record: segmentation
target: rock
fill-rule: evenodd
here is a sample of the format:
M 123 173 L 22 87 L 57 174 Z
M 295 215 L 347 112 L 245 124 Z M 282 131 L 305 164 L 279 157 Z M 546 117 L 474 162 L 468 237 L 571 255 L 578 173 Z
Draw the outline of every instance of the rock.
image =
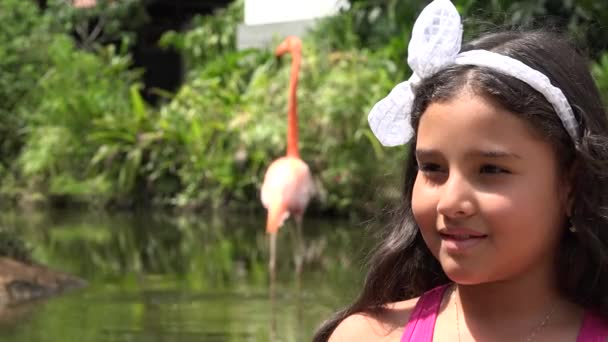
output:
M 48 297 L 68 291 L 85 287 L 87 285 L 86 281 L 74 276 L 61 272 L 53 270 L 41 265 L 31 262 L 24 262 L 4 257 L 0 257 L 0 307 L 5 306 L 18 304 L 29 301 Z

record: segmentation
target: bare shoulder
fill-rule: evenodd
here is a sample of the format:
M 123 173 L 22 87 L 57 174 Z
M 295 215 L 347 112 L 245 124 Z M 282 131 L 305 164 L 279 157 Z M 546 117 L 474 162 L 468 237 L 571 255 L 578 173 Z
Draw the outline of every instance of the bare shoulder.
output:
M 414 298 L 405 301 L 390 303 L 384 306 L 383 310 L 377 313 L 359 313 L 349 316 L 340 323 L 329 338 L 329 342 L 355 341 L 399 341 L 406 325 L 418 299 Z

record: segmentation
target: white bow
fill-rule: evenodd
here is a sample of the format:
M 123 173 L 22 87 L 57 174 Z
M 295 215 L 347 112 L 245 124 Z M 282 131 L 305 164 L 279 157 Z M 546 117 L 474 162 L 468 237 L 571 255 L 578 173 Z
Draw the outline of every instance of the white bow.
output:
M 579 140 L 579 125 L 568 99 L 558 87 L 554 86 L 546 75 L 511 57 L 484 50 L 473 50 L 461 53 L 462 27 L 460 16 L 450 0 L 434 0 L 421 13 L 414 25 L 408 48 L 408 63 L 413 71 L 411 78 L 395 86 L 388 96 L 376 103 L 369 114 L 368 119 L 372 131 L 384 146 L 394 146 L 408 143 L 414 132 L 410 124 L 410 120 L 414 96 L 413 88 L 421 79 L 431 76 L 449 64 L 473 65 L 490 68 L 494 71 L 516 78 L 526 83 L 543 95 L 555 110 L 567 132 L 575 143 Z
M 413 87 L 423 78 L 429 77 L 447 65 L 453 63 L 461 48 L 462 34 L 462 26 L 460 16 L 456 9 L 450 0 L 435 0 L 425 7 L 415 22 L 408 48 L 408 64 L 413 71 L 410 79 L 395 86 L 386 97 L 374 105 L 368 117 L 368 121 L 373 132 L 382 144 L 386 146 L 393 146 L 405 144 L 410 140 L 414 132 L 410 124 L 410 117 L 414 98 Z

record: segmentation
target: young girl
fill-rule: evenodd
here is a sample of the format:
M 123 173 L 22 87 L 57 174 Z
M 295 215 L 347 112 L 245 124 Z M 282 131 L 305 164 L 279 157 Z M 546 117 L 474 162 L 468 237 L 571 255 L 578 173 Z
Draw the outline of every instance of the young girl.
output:
M 402 204 L 397 220 L 380 244 L 371 260 L 363 291 L 355 302 L 323 325 L 313 341 L 608 341 L 608 121 L 586 61 L 561 37 L 545 31 L 492 33 L 462 46 L 460 17 L 449 0 L 435 0 L 420 14 L 413 31 L 407 59 L 415 74 L 376 105 L 370 114 L 371 129 L 385 146 L 410 142 Z

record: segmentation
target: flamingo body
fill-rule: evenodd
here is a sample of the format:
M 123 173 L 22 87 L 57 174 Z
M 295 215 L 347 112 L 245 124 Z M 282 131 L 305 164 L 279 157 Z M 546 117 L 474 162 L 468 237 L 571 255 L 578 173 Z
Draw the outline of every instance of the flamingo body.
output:
M 307 205 L 314 193 L 314 185 L 312 177 L 307 164 L 297 157 L 290 156 L 286 156 L 273 161 L 266 172 L 261 191 L 261 197 L 262 203 L 268 211 L 268 215 L 266 229 L 267 233 L 274 233 L 280 228 L 285 220 L 292 214 L 296 220 L 301 220 Z

